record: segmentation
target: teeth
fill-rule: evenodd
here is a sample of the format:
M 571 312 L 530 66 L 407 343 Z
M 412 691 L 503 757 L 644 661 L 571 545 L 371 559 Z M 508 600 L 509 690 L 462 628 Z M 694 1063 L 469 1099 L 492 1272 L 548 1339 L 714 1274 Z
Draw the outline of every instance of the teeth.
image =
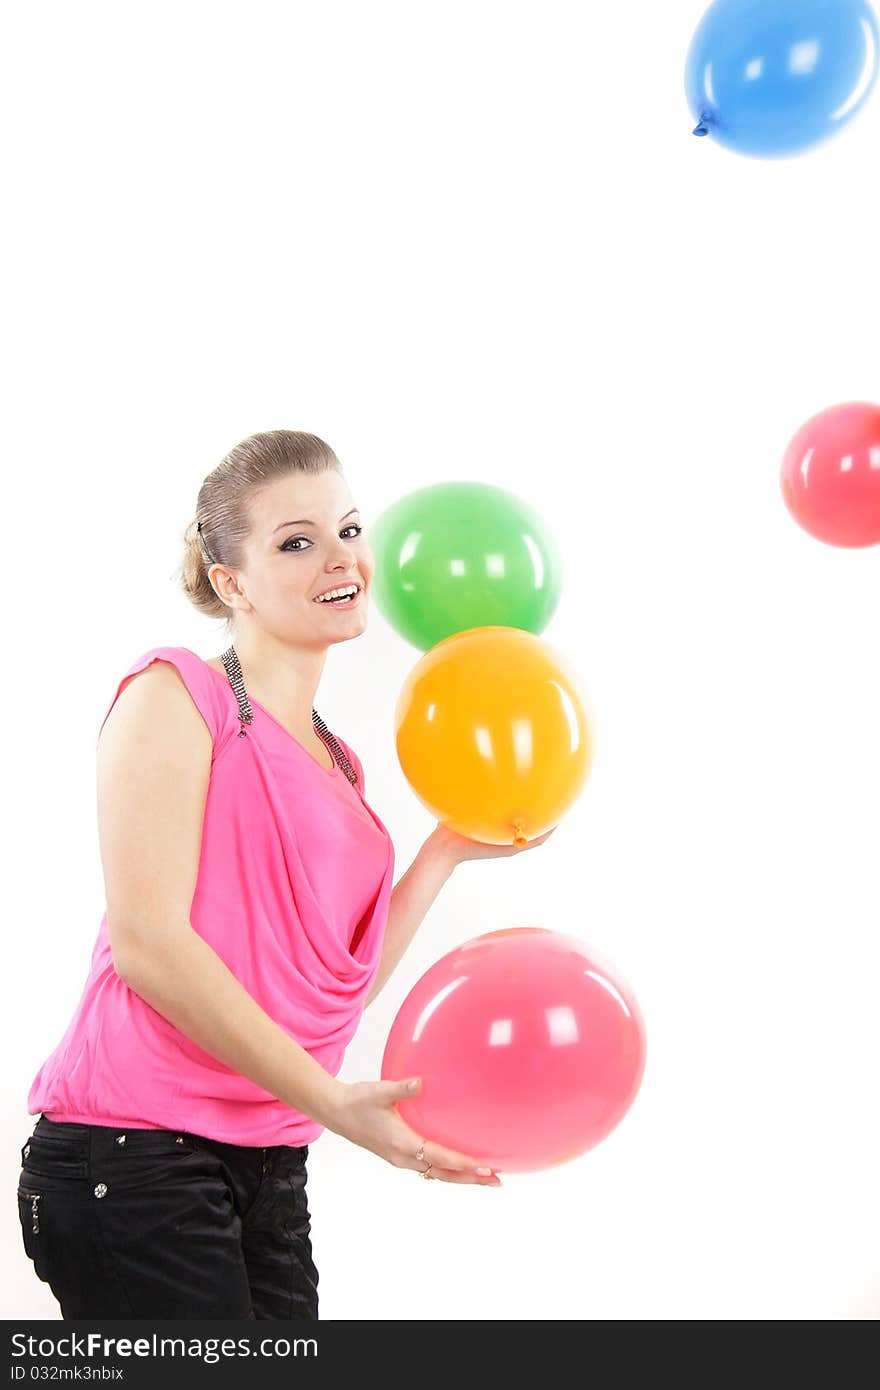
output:
M 317 596 L 315 601 L 320 602 L 327 602 L 335 596 L 340 596 L 350 594 L 355 594 L 359 591 L 356 585 L 351 585 L 329 591 L 323 595 Z

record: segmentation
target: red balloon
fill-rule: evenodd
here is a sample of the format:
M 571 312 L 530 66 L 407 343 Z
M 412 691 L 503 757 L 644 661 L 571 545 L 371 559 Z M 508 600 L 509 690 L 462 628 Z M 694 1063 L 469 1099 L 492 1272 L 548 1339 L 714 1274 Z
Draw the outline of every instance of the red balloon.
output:
M 396 1016 L 385 1047 L 381 1071 L 382 1079 L 422 1078 L 417 1096 L 396 1102 L 401 1116 L 420 1136 L 462 1152 L 501 1172 L 529 1172 L 561 1164 L 598 1144 L 623 1118 L 638 1091 L 645 1065 L 645 1034 L 641 1012 L 627 984 L 585 944 L 573 937 L 532 926 L 491 932 L 466 942 L 434 963 L 410 991 Z
M 785 452 L 781 476 L 782 497 L 795 520 L 816 539 L 845 548 L 864 547 L 880 543 L 880 406 L 863 402 L 835 405 L 811 417 L 796 433 Z

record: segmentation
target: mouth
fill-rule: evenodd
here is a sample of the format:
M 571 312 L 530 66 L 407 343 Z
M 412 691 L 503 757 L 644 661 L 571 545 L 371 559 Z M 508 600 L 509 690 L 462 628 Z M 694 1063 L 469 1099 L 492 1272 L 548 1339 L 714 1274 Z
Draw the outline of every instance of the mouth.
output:
M 351 609 L 359 604 L 364 586 L 357 581 L 351 584 L 336 586 L 323 592 L 327 595 L 335 594 L 335 597 L 325 597 L 321 595 L 316 596 L 312 601 L 325 609 Z M 336 591 L 350 591 L 344 594 Z

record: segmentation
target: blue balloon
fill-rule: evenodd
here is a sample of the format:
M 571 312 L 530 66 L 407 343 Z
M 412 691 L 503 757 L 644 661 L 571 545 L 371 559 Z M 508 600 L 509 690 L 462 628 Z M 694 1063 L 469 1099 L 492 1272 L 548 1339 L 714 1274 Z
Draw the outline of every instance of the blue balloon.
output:
M 771 158 L 797 154 L 836 134 L 862 107 L 875 81 L 880 40 L 876 17 L 868 0 L 714 0 L 696 29 L 687 57 L 685 83 L 689 106 L 698 124 L 694 134 L 707 135 L 740 154 Z

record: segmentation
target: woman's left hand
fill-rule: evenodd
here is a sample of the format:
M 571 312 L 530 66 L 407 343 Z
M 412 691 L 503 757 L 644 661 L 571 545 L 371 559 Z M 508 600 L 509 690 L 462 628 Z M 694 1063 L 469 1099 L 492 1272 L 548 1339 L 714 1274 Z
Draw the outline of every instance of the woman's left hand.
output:
M 438 822 L 431 836 L 455 864 L 470 860 L 504 857 L 521 854 L 545 842 L 559 827 L 555 826 L 543 834 L 522 844 L 499 845 L 472 840 L 455 832 L 443 823 Z

